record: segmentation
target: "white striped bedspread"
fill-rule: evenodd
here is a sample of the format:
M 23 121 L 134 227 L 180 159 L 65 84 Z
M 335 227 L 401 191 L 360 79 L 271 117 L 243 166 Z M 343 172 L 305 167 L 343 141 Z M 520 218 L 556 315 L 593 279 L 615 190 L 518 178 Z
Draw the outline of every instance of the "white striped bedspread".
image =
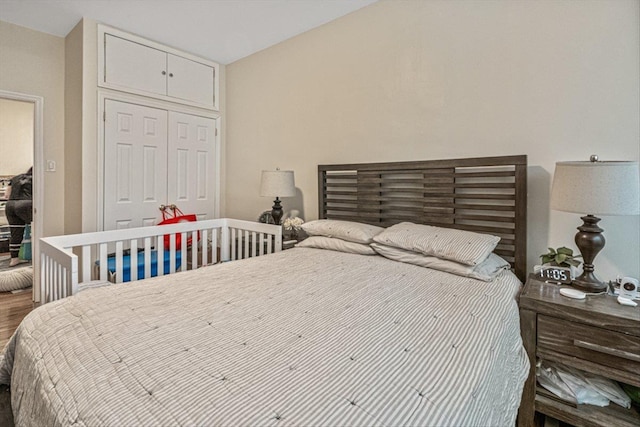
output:
M 244 426 L 513 426 L 528 370 L 528 360 L 522 346 L 516 297 L 520 283 L 511 272 L 505 272 L 492 284 L 372 256 L 354 255 L 316 249 L 296 248 L 275 254 L 132 283 L 91 289 L 77 295 L 39 307 L 25 318 L 5 349 L 4 359 L 0 363 L 0 383 L 11 381 L 12 404 L 16 426 L 134 426 Z

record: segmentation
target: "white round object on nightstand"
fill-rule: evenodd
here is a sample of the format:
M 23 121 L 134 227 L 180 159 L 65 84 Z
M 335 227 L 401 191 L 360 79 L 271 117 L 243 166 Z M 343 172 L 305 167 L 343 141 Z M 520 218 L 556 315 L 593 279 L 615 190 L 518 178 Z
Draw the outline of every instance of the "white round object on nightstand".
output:
M 630 299 L 619 296 L 617 299 L 618 303 L 622 305 L 628 306 L 635 307 L 638 305 L 637 303 Z
M 586 295 L 584 292 L 571 288 L 561 288 L 559 292 L 560 292 L 560 294 L 566 297 L 574 299 L 585 299 Z

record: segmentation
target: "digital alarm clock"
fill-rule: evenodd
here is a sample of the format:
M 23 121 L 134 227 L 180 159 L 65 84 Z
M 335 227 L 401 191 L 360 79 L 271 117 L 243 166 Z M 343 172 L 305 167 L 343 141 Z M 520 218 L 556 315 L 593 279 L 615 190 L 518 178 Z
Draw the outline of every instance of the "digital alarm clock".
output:
M 536 277 L 540 280 L 547 282 L 554 282 L 554 283 L 570 285 L 572 282 L 571 273 L 571 269 L 567 267 L 555 266 L 544 266 L 536 272 Z

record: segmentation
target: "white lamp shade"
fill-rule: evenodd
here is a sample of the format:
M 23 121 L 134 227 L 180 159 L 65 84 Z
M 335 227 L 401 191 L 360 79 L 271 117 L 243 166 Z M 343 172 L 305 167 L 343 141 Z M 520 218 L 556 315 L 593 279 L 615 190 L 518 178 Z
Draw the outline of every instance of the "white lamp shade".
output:
M 557 210 L 584 214 L 599 215 L 635 215 L 640 214 L 640 178 L 638 162 L 618 161 L 605 161 L 599 162 L 581 161 L 557 162 L 556 165 L 551 196 L 551 208 Z
M 277 170 L 275 171 L 262 171 L 260 195 L 262 196 L 277 197 L 291 197 L 295 196 L 294 171 L 285 171 Z

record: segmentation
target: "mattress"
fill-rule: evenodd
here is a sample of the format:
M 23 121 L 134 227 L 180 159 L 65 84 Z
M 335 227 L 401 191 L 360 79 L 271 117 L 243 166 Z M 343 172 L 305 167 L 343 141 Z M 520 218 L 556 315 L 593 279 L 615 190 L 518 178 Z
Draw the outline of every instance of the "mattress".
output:
M 516 295 L 521 285 L 512 273 L 505 271 L 491 284 L 373 256 L 355 255 L 317 249 L 297 248 L 278 253 L 130 283 L 94 288 L 38 308 L 25 318 L 5 349 L 0 365 L 0 383 L 11 383 L 12 404 L 16 426 L 215 425 L 332 426 L 513 425 L 529 365 L 520 337 Z

